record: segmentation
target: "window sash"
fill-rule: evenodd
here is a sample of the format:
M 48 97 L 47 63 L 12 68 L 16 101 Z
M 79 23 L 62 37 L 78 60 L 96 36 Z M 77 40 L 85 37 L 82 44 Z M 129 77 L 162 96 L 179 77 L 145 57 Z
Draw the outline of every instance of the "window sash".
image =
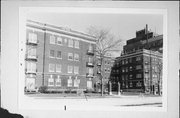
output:
M 75 48 L 78 48 L 79 50 L 79 41 L 76 40 L 75 43 Z
M 32 47 L 28 47 L 27 52 L 27 56 L 30 57 L 36 57 L 37 53 L 36 55 L 37 51 L 36 48 L 35 48 L 31 46 Z
M 33 33 L 29 33 L 29 34 L 28 38 L 29 36 L 28 42 L 33 43 L 37 43 L 37 34 Z
M 36 72 L 36 63 L 32 62 L 27 62 L 27 72 Z
M 68 60 L 73 60 L 73 53 L 68 53 Z
M 68 41 L 68 47 L 73 47 L 73 41 L 74 40 L 70 39 Z
M 78 66 L 74 66 L 74 74 L 79 74 L 79 67 Z
M 71 75 L 68 80 L 68 87 L 72 87 L 72 82 Z
M 74 59 L 75 61 L 79 61 L 79 54 L 74 54 Z
M 56 86 L 61 86 L 61 80 L 62 79 L 58 78 L 56 80 Z
M 55 51 L 54 50 L 50 50 L 50 58 L 54 58 L 55 56 Z
M 61 72 L 61 68 L 62 68 L 60 64 L 56 64 L 56 72 Z
M 53 78 L 49 78 L 48 81 L 48 86 L 54 86 L 54 79 Z
M 72 66 L 68 66 L 68 73 L 72 73 L 73 69 L 73 67 Z
M 55 44 L 56 43 L 55 40 L 55 36 L 50 36 L 50 44 Z
M 62 55 L 61 51 L 57 51 L 57 57 L 58 59 L 62 59 Z
M 55 72 L 55 64 L 49 64 L 49 72 Z
M 60 37 L 57 38 L 57 43 L 58 45 L 62 45 L 62 38 Z

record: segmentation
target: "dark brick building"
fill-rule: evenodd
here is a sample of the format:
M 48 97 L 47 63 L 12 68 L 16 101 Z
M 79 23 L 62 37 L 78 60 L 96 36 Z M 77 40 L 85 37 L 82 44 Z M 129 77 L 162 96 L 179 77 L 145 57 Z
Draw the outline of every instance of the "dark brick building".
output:
M 71 89 L 93 89 L 95 83 L 96 83 L 94 67 L 95 69 L 95 56 L 94 51 L 96 42 L 95 37 L 79 32 L 69 29 L 41 23 L 28 20 L 27 22 L 26 37 L 27 42 L 26 43 L 25 68 L 25 86 L 27 90 L 33 90 L 42 86 L 48 86 L 48 89 L 54 90 Z
M 117 57 L 114 64 L 111 75 L 111 79 L 113 86 L 113 90 L 117 90 L 117 82 L 120 82 L 121 87 L 120 87 L 122 91 L 129 92 L 142 92 L 154 94 L 161 94 L 162 92 L 162 56 L 163 36 L 161 35 L 157 35 L 152 32 L 149 32 L 147 26 L 146 27 L 146 28 L 142 30 L 136 32 L 136 37 L 127 41 L 127 46 L 126 44 L 123 48 L 123 52 L 120 57 Z

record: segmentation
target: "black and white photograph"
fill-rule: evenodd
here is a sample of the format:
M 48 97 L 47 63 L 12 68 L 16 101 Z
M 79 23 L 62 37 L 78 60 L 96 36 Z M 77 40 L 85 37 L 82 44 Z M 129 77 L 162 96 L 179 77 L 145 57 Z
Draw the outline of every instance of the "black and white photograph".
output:
M 0 104 L 3 111 L 8 115 L 15 115 L 26 118 L 61 118 L 59 117 L 76 118 L 90 117 L 97 118 L 114 118 L 118 117 L 127 118 L 136 117 L 140 118 L 145 117 L 149 118 L 153 117 L 158 118 L 177 118 L 179 106 L 179 48 L 179 19 L 178 15 L 179 3 L 175 2 L 108 2 L 86 1 L 82 2 L 64 1 L 60 2 L 56 1 L 46 2 L 39 1 L 29 2 L 20 1 L 18 2 L 3 2 L 2 8 L 1 51 L 1 71 L 0 69 L 1 79 L 0 83 L 1 89 Z
M 28 12 L 25 21 L 25 38 L 23 42 L 24 52 L 22 55 L 24 56 L 24 73 L 23 77 L 24 85 L 24 95 L 31 98 L 45 100 L 53 100 L 54 103 L 68 99 L 72 99 L 71 102 L 76 100 L 85 104 L 92 105 L 98 104 L 99 106 L 122 107 L 154 107 L 156 108 L 163 107 L 163 83 L 165 79 L 163 76 L 163 30 L 164 14 L 122 13 L 93 12 L 74 12 L 70 11 L 62 13 L 63 12 L 48 12 L 48 9 L 44 12 L 38 12 L 34 10 L 33 12 Z

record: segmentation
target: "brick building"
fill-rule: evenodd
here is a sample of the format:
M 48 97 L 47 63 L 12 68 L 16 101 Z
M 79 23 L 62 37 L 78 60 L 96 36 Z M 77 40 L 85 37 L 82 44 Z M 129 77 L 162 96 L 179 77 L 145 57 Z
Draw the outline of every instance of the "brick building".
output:
M 26 37 L 27 43 L 26 41 L 25 70 L 25 86 L 27 90 L 33 90 L 42 86 L 48 86 L 48 89 L 54 90 L 71 89 L 92 89 L 94 88 L 93 84 L 97 82 L 94 76 L 95 60 L 95 55 L 94 51 L 96 42 L 95 37 L 89 35 L 84 33 L 79 32 L 69 29 L 41 23 L 28 20 L 27 22 Z
M 151 94 L 158 94 L 162 93 L 162 55 L 163 49 L 162 51 L 163 41 L 163 37 L 162 35 L 158 35 L 152 32 L 148 31 L 147 25 L 146 28 L 142 30 L 136 32 L 136 37 L 127 41 L 127 43 L 123 48 L 123 52 L 120 57 L 115 58 L 115 63 L 113 67 L 111 75 L 111 79 L 113 86 L 113 90 L 117 90 L 117 82 L 120 82 L 121 87 L 121 91 L 122 90 L 126 92 L 143 92 Z

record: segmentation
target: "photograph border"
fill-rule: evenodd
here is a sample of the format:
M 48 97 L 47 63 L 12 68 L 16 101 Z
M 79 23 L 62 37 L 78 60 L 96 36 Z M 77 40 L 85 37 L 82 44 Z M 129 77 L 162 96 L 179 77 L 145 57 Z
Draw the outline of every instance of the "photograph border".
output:
M 49 2 L 37 1 L 2 1 L 1 8 L 1 41 L 1 74 L 1 107 L 8 109 L 10 112 L 22 114 L 25 118 L 34 118 L 47 117 L 45 118 L 52 117 L 56 118 L 63 117 L 70 118 L 92 117 L 99 118 L 103 117 L 107 118 L 112 117 L 123 117 L 130 118 L 132 117 L 145 118 L 143 117 L 150 118 L 154 117 L 159 118 L 179 118 L 179 1 L 170 1 L 162 2 L 158 1 L 154 2 L 147 1 L 149 2 L 122 1 L 124 2 L 118 1 L 114 1 L 98 2 L 92 1 L 88 2 L 84 1 L 85 2 L 79 1 L 69 1 L 61 2 L 53 1 Z M 97 7 L 104 8 L 128 8 L 151 9 L 162 9 L 167 10 L 167 51 L 168 51 L 166 56 L 168 57 L 167 64 L 167 79 L 168 77 L 167 84 L 167 111 L 138 111 L 134 109 L 136 111 L 104 111 L 98 110 L 100 111 L 95 111 L 87 110 L 89 111 L 79 110 L 69 110 L 65 111 L 54 109 L 49 110 L 41 109 L 20 109 L 19 104 L 19 69 L 20 60 L 19 59 L 19 24 L 19 7 L 88 7 L 93 8 Z

